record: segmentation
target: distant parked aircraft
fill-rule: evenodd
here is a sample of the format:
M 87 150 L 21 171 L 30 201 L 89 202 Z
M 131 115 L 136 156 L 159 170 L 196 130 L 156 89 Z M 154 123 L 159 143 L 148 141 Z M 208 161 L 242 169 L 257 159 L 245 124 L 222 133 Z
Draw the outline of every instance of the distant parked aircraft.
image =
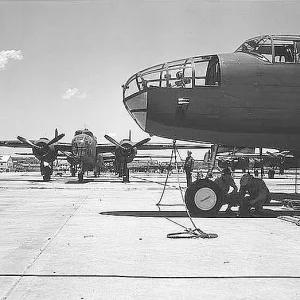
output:
M 84 129 L 76 131 L 71 143 L 66 143 L 58 142 L 64 137 L 64 133 L 59 135 L 56 129 L 55 133 L 55 137 L 51 140 L 44 138 L 37 140 L 29 140 L 18 135 L 18 140 L 12 140 L 0 141 L 0 146 L 23 148 L 32 148 L 33 155 L 40 161 L 40 169 L 44 181 L 49 181 L 53 172 L 53 163 L 60 152 L 64 154 L 71 165 L 71 172 L 74 177 L 77 171 L 79 181 L 82 183 L 85 171 L 93 170 L 97 175 L 103 162 L 102 154 L 109 152 L 114 154 L 117 164 L 119 164 L 120 172 L 125 175 L 125 181 L 129 181 L 127 164 L 133 160 L 137 153 L 137 149 L 146 150 L 171 149 L 174 145 L 161 143 L 145 145 L 150 139 L 149 137 L 138 142 L 133 142 L 129 139 L 124 139 L 119 142 L 108 136 L 104 136 L 113 144 L 98 144 L 97 139 L 90 130 Z M 191 144 L 189 145 L 178 145 L 178 148 L 206 148 L 210 145 Z

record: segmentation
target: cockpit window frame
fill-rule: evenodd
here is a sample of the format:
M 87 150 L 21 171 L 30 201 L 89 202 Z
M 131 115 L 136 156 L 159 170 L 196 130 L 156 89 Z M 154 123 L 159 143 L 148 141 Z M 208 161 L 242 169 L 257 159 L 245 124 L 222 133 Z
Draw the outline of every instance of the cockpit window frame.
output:
M 220 61 L 218 55 L 206 55 L 187 58 L 165 63 L 146 69 L 135 74 L 131 77 L 129 79 L 123 87 L 123 97 L 125 98 L 148 89 L 149 88 L 179 88 L 192 89 L 196 87 L 216 87 L 221 86 L 221 74 Z M 201 76 L 197 75 L 197 64 L 210 63 L 208 62 L 214 58 L 217 67 L 213 70 L 214 74 L 208 74 L 208 65 L 204 70 Z M 197 80 L 202 80 L 202 84 L 197 84 Z M 211 75 L 210 80 L 207 80 L 207 75 Z M 207 83 L 212 82 L 212 85 Z
M 246 40 L 243 44 L 241 44 L 235 52 L 240 52 L 247 53 L 256 57 L 262 60 L 273 64 L 282 63 L 291 64 L 300 63 L 300 36 L 296 35 L 263 35 Z M 270 46 L 271 54 L 271 60 L 266 56 L 267 52 L 264 53 L 259 51 L 259 49 L 265 46 Z M 271 42 L 265 44 L 261 42 L 268 40 Z

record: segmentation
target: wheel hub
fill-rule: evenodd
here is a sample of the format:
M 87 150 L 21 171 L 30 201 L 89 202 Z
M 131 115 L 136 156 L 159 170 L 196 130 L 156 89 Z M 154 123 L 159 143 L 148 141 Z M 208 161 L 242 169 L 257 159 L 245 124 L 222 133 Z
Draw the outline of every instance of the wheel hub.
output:
M 207 211 L 213 208 L 215 205 L 217 201 L 217 196 L 215 192 L 210 188 L 206 187 L 202 187 L 204 188 L 201 188 L 195 193 L 194 200 L 197 207 L 201 210 Z

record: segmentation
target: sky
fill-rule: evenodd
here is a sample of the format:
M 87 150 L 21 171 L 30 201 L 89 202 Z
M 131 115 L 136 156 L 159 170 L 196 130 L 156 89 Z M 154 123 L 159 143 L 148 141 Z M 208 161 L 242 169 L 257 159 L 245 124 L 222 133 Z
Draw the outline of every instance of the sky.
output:
M 123 105 L 121 87 L 131 75 L 145 68 L 164 62 L 198 55 L 233 52 L 245 40 L 254 36 L 265 34 L 300 34 L 300 1 L 200 1 L 119 0 L 95 1 L 23 1 L 0 1 L 0 90 L 1 112 L 0 122 L 1 140 L 14 139 L 19 135 L 32 139 L 43 137 L 53 138 L 55 128 L 66 135 L 62 141 L 70 142 L 76 129 L 90 128 L 100 143 L 107 142 L 103 136 L 108 134 L 119 140 L 128 136 L 129 128 L 135 141 L 148 137 L 131 118 Z M 152 137 L 152 142 L 169 141 L 164 139 Z

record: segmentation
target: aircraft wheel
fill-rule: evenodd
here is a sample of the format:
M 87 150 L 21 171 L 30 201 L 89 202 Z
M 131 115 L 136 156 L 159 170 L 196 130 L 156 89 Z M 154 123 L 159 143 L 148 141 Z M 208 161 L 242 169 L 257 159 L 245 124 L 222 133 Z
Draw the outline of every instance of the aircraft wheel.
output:
M 273 179 L 275 174 L 275 171 L 272 169 L 271 168 L 268 172 L 268 177 L 269 179 Z
M 79 172 L 78 175 L 79 182 L 83 182 L 83 173 L 81 172 Z
M 50 181 L 51 176 L 52 172 L 51 168 L 47 167 L 44 167 L 43 174 L 43 180 L 46 181 Z
M 280 166 L 279 173 L 280 175 L 284 175 L 284 167 Z
M 43 181 L 47 182 L 50 181 L 51 176 L 48 174 L 44 175 L 43 176 Z
M 221 207 L 223 203 L 223 195 L 221 190 L 217 184 L 210 180 L 206 179 L 201 179 L 192 183 L 187 189 L 185 195 L 185 202 L 191 216 L 212 216 L 217 214 Z

